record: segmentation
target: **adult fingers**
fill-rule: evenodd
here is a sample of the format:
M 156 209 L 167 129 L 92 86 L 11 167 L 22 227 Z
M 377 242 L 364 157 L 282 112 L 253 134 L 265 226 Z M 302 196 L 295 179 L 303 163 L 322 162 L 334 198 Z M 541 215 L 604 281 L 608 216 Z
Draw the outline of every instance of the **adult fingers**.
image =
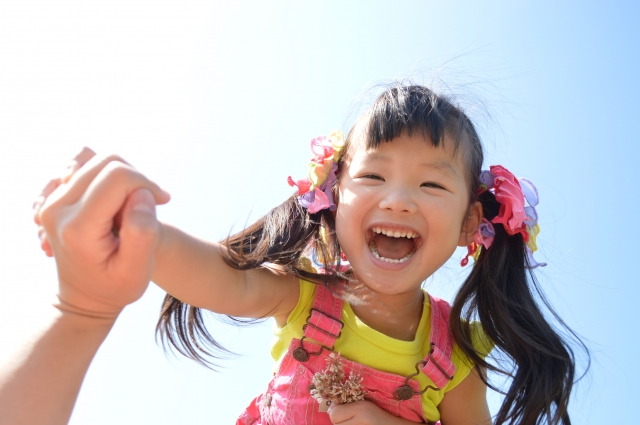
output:
M 56 191 L 59 187 L 65 183 L 87 162 L 96 155 L 94 151 L 87 147 L 83 147 L 79 153 L 75 155 L 71 162 L 66 168 L 61 177 L 54 178 L 47 183 L 39 195 L 37 196 L 32 205 L 34 222 L 38 225 L 38 235 L 41 247 L 47 256 L 52 257 L 53 253 L 41 220 L 41 210 L 50 195 Z
M 128 197 L 122 212 L 122 220 L 118 234 L 120 241 L 116 256 L 112 258 L 115 268 L 120 272 L 125 273 L 139 285 L 145 284 L 149 282 L 153 268 L 153 256 L 159 227 L 159 223 L 156 218 L 156 201 L 151 191 L 143 188 L 133 191 Z M 147 286 L 138 286 L 142 289 Z
M 40 242 L 41 249 L 43 250 L 48 257 L 52 257 L 53 256 L 53 252 L 51 248 L 50 244 L 46 235 L 46 232 L 43 226 L 38 226 L 38 235 Z
M 84 194 L 93 181 L 106 167 L 115 162 L 131 165 L 118 155 L 109 155 L 107 156 L 93 156 L 80 168 L 70 177 L 66 185 L 65 191 L 59 193 L 58 197 L 54 199 L 52 197 L 51 202 L 59 202 L 68 205 L 73 204 L 79 200 Z
M 61 178 L 56 178 L 49 181 L 34 201 L 32 206 L 33 212 L 33 219 L 37 226 L 38 235 L 41 248 L 49 258 L 53 256 L 51 248 L 46 235 L 46 232 L 42 223 L 40 215 L 42 207 L 51 193 L 52 193 L 61 185 Z
M 61 178 L 62 182 L 64 183 L 68 182 L 73 175 L 92 158 L 96 156 L 96 153 L 91 149 L 87 147 L 83 147 L 79 153 L 73 158 L 70 165 L 66 169 Z
M 40 213 L 41 208 L 50 194 L 54 192 L 58 188 L 62 182 L 61 178 L 54 178 L 47 183 L 41 192 L 35 199 L 32 205 L 32 209 L 34 214 L 33 218 L 35 223 L 39 226 L 41 224 Z
M 83 147 L 79 153 L 72 159 L 70 163 L 65 169 L 60 177 L 57 177 L 49 181 L 34 201 L 32 206 L 34 217 L 34 222 L 38 225 L 42 224 L 40 215 L 41 209 L 51 194 L 55 192 L 61 185 L 68 182 L 75 173 L 92 158 L 96 156 L 94 151 L 87 147 Z
M 121 162 L 111 162 L 102 168 L 101 172 L 95 177 L 78 202 L 79 209 L 76 219 L 81 227 L 78 231 L 102 236 L 111 231 L 114 225 L 114 219 L 123 208 L 129 196 L 135 191 L 142 188 L 146 189 L 152 194 L 155 204 L 163 204 L 169 201 L 170 195 L 135 169 Z

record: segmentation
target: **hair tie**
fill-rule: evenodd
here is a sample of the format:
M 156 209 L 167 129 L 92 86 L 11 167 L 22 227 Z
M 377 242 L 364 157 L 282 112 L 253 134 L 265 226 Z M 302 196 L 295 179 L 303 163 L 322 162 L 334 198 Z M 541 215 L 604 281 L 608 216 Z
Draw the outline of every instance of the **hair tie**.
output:
M 341 131 L 335 130 L 328 136 L 320 136 L 311 140 L 311 149 L 314 155 L 309 163 L 309 169 L 308 176 L 296 181 L 294 181 L 290 175 L 287 179 L 289 186 L 297 186 L 298 190 L 298 201 L 302 207 L 307 208 L 310 213 L 315 213 L 323 209 L 329 209 L 333 211 L 337 208 L 333 199 L 332 189 L 337 179 L 336 175 L 337 165 L 344 143 L 344 137 Z
M 539 202 L 539 196 L 535 185 L 527 179 L 518 179 L 509 171 L 501 165 L 496 165 L 487 170 L 483 170 L 479 177 L 480 183 L 478 194 L 488 190 L 492 192 L 500 205 L 499 214 L 489 222 L 484 217 L 474 237 L 474 242 L 468 246 L 468 254 L 461 260 L 461 266 L 465 266 L 468 262 L 468 257 L 473 256 L 476 260 L 480 254 L 480 245 L 487 249 L 491 246 L 495 233 L 492 223 L 501 223 L 509 235 L 521 234 L 526 244 L 526 251 L 529 267 L 533 269 L 542 266 L 546 266 L 546 263 L 538 263 L 533 257 L 533 253 L 537 250 L 536 237 L 540 231 L 537 212 L 535 208 Z

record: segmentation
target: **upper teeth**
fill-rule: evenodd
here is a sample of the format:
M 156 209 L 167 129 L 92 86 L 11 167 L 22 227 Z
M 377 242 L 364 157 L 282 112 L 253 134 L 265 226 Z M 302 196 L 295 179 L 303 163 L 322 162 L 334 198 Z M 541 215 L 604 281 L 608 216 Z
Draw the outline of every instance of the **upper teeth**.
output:
M 387 236 L 396 238 L 405 237 L 411 239 L 419 236 L 418 234 L 410 230 L 393 230 L 387 229 L 380 227 L 372 227 L 372 231 L 378 234 L 382 234 Z

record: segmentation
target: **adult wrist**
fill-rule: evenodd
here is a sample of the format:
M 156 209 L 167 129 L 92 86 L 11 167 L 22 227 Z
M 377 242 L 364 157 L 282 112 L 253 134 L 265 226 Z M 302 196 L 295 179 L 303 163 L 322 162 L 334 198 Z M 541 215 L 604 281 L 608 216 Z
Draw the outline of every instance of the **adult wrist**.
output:
M 63 321 L 66 325 L 79 331 L 104 331 L 109 332 L 119 315 L 122 309 L 110 311 L 106 311 L 90 310 L 77 307 L 59 298 L 52 304 L 56 312 L 56 319 Z

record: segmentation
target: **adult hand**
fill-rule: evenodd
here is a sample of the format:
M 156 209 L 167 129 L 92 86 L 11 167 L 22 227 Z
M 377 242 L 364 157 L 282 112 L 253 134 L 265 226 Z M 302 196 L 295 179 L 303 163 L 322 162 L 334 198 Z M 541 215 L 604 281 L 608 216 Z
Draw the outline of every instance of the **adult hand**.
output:
M 160 229 L 160 225 L 155 216 L 155 205 L 169 202 L 169 195 L 118 156 L 97 157 L 90 149 L 83 148 L 62 177 L 51 180 L 34 203 L 34 220 L 38 225 L 42 248 L 47 255 L 55 257 L 58 269 L 60 309 L 91 316 L 115 318 L 124 307 L 138 299 L 144 292 L 150 279 L 153 268 L 153 252 Z
M 56 313 L 45 327 L 14 356 L 0 366 L 0 425 L 62 425 L 67 423 L 88 367 L 122 308 L 140 297 L 148 285 L 153 267 L 153 251 L 160 227 L 155 216 L 155 205 L 168 202 L 170 196 L 117 156 L 97 157 L 90 149 L 83 149 L 63 176 L 50 181 L 34 204 L 35 220 L 38 225 L 42 246 L 47 255 L 55 257 L 58 269 L 59 289 Z

